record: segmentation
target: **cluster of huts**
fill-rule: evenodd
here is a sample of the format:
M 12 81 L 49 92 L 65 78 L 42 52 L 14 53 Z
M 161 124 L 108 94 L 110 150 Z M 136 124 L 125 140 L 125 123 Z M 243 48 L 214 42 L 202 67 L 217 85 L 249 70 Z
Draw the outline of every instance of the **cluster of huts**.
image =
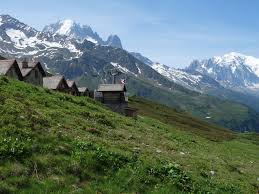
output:
M 90 93 L 88 88 L 86 87 L 77 87 L 75 81 L 70 80 L 66 80 L 64 76 L 60 75 L 53 75 L 45 71 L 42 66 L 40 62 L 29 62 L 25 60 L 21 61 L 23 62 L 18 62 L 17 60 L 13 59 L 2 59 L 4 58 L 0 59 L 0 75 L 4 75 L 22 81 L 39 86 L 58 91 L 68 93 L 72 95 L 79 96 L 89 96 Z
M 45 71 L 40 62 L 29 62 L 26 60 L 19 62 L 14 59 L 6 59 L 0 57 L 0 75 L 4 75 L 15 79 L 39 86 L 41 86 L 53 90 L 68 93 L 72 95 L 79 96 L 88 96 L 93 98 L 101 102 L 110 108 L 114 111 L 128 116 L 136 118 L 137 114 L 137 110 L 133 108 L 128 107 L 128 99 L 126 94 L 127 90 L 125 84 L 100 84 L 97 90 L 93 92 L 89 91 L 88 87 L 77 87 L 75 81 L 70 80 L 66 80 L 64 76 L 60 75 L 53 75 Z

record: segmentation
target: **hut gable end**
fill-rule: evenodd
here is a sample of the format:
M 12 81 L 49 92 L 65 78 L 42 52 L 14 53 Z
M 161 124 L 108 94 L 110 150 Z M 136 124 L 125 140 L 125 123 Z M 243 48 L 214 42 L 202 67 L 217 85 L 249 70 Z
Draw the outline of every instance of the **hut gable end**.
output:
M 78 96 L 79 95 L 79 91 L 77 86 L 75 82 L 76 81 L 67 80 L 67 81 L 69 88 L 69 93 L 72 95 Z
M 22 74 L 20 70 L 16 60 L 0 60 L 0 75 L 5 75 L 15 79 L 21 80 L 23 79 Z
M 23 80 L 28 83 L 30 83 L 36 85 L 43 86 L 43 77 L 47 76 L 44 70 L 39 62 L 27 62 L 24 61 L 19 63 L 19 67 L 21 71 L 23 76 Z M 26 66 L 25 64 L 26 63 Z
M 45 77 L 43 79 L 43 86 L 46 88 L 59 91 L 64 92 L 69 92 L 69 87 L 64 77 L 65 76 L 55 75 L 57 76 Z
M 79 87 L 78 89 L 80 97 L 81 96 L 90 96 L 89 91 L 89 89 L 85 87 Z

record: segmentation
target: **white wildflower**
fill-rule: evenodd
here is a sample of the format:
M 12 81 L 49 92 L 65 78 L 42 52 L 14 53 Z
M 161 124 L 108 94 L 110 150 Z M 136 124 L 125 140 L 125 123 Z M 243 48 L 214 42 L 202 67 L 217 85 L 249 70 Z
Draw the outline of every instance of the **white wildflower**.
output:
M 212 176 L 215 175 L 215 171 L 210 171 L 210 173 Z

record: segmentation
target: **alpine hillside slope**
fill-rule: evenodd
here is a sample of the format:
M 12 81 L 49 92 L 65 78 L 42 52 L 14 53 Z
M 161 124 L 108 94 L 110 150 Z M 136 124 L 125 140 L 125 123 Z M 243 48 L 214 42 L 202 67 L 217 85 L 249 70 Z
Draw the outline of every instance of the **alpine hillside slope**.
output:
M 0 193 L 121 193 L 254 193 L 258 192 L 259 186 L 258 180 L 259 176 L 258 134 L 237 134 L 225 129 L 215 127 L 196 119 L 192 120 L 190 116 L 184 119 L 186 114 L 169 110 L 174 115 L 183 118 L 167 124 L 158 118 L 145 116 L 146 108 L 161 111 L 162 107 L 149 101 L 141 100 L 143 114 L 136 120 L 119 115 L 110 111 L 102 105 L 86 97 L 75 97 L 26 84 L 22 82 L 12 80 L 5 77 L 0 77 L 0 155 L 1 159 L 0 166 L 1 175 Z M 212 128 L 219 133 L 216 141 L 206 137 L 206 131 L 201 130 L 196 132 L 196 128 L 191 126 L 194 121 L 206 128 Z M 142 102 L 149 103 L 149 107 L 142 106 Z M 139 106 L 138 101 L 134 100 L 135 106 Z
M 151 99 L 190 113 L 209 122 L 217 124 L 239 131 L 259 131 L 259 115 L 250 108 L 244 105 L 223 99 L 223 100 L 193 91 L 181 85 L 176 81 L 169 78 L 163 75 L 153 68 L 135 57 L 130 53 L 122 49 L 91 42 L 86 39 L 82 41 L 54 32 L 40 32 L 33 28 L 8 15 L 2 15 L 0 27 L 0 47 L 1 55 L 7 58 L 16 58 L 20 59 L 25 57 L 29 60 L 33 60 L 40 61 L 44 66 L 46 70 L 52 73 L 65 75 L 66 78 L 76 80 L 79 85 L 85 85 L 92 89 L 96 89 L 99 83 L 111 83 L 111 70 L 115 68 L 123 73 L 118 77 L 117 82 L 121 79 L 126 79 L 129 95 L 137 95 Z M 211 82 L 219 84 L 210 78 L 207 78 L 202 81 L 205 85 Z M 200 78 L 195 75 L 193 81 Z

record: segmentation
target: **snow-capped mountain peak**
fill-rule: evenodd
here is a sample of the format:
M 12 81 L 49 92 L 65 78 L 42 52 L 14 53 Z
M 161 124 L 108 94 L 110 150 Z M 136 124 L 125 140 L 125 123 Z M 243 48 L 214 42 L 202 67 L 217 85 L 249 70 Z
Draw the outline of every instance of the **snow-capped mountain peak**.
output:
M 84 45 L 95 48 L 100 48 L 99 46 L 89 43 L 89 41 L 97 44 L 116 47 L 116 44 L 122 46 L 119 37 L 115 35 L 109 37 L 108 41 L 104 41 L 99 37 L 97 33 L 92 30 L 90 26 L 82 25 L 71 20 L 58 21 L 57 23 L 46 26 L 43 31 L 39 31 L 31 27 L 8 15 L 0 15 L 0 51 L 1 55 L 6 57 L 23 58 L 25 57 L 29 59 L 42 60 L 43 58 L 46 69 L 55 67 L 55 62 L 62 59 L 66 65 L 70 63 L 74 60 L 75 61 L 84 54 Z M 84 39 L 80 41 L 80 37 L 84 37 Z M 108 50 L 111 48 L 104 48 Z
M 64 35 L 69 35 L 69 32 L 70 34 L 72 28 L 75 24 L 76 23 L 72 20 L 68 19 L 61 21 L 59 21 L 60 26 L 61 24 L 60 28 L 56 31 L 57 34 Z
M 0 43 L 1 47 L 0 48 L 0 52 L 4 54 L 6 53 L 11 54 L 15 56 L 19 56 L 23 55 L 27 56 L 34 55 L 39 55 L 52 49 L 52 55 L 53 53 L 53 48 L 63 50 L 61 51 L 68 50 L 71 52 L 71 56 L 77 57 L 82 53 L 76 49 L 74 44 L 69 40 L 64 39 L 56 35 L 49 33 L 44 33 L 37 30 L 31 27 L 8 15 L 0 15 L 1 20 L 0 31 L 0 38 L 1 42 Z
M 61 20 L 55 23 L 48 25 L 44 27 L 43 32 L 48 32 L 52 34 L 64 35 L 69 37 L 72 38 L 81 39 L 83 38 L 82 31 L 84 30 L 82 26 L 78 23 L 70 19 L 64 19 L 66 20 Z M 91 29 L 90 28 L 90 32 L 93 33 Z
M 69 19 L 59 21 L 55 23 L 48 25 L 44 27 L 43 32 L 47 32 L 64 36 L 66 36 L 71 39 L 75 39 L 80 42 L 87 40 L 95 44 L 110 46 L 118 48 L 122 48 L 121 42 L 118 36 L 116 35 L 111 35 L 109 36 L 107 41 L 104 41 L 97 33 L 93 31 L 91 27 L 87 25 L 81 25 L 81 24 Z
M 221 57 L 219 56 L 213 57 L 212 60 L 217 64 L 221 66 L 228 66 L 232 67 L 233 73 L 235 69 L 243 65 L 251 69 L 251 71 L 259 77 L 259 58 L 256 58 L 252 56 L 248 56 L 240 53 L 235 52 L 231 52 L 231 53 L 226 54 Z
M 259 85 L 259 58 L 254 57 L 235 52 L 231 52 L 226 54 L 222 56 L 217 56 L 207 59 L 199 61 L 197 60 L 193 61 L 189 67 L 188 66 L 186 70 L 199 72 L 202 74 L 207 75 L 211 77 L 219 82 L 225 87 L 233 89 L 234 88 L 240 91 L 244 91 L 252 89 L 253 90 L 257 90 Z

